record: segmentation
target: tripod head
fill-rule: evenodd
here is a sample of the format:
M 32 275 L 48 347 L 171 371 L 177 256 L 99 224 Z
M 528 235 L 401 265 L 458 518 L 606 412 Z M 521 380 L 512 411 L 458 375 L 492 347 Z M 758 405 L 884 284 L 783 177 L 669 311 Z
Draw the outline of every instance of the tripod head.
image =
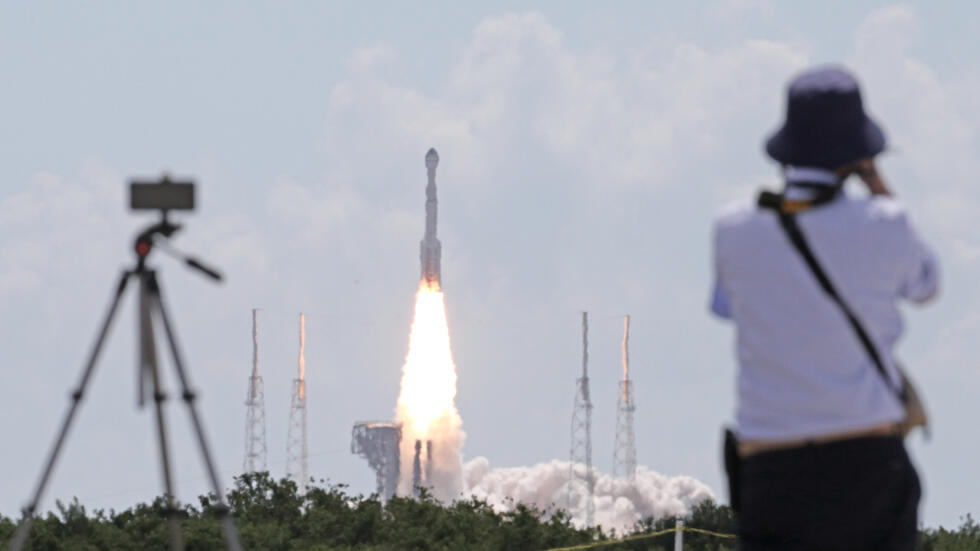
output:
M 134 251 L 137 257 L 137 262 L 135 272 L 140 273 L 146 270 L 146 260 L 157 244 L 165 252 L 182 261 L 189 267 L 194 269 L 214 280 L 219 281 L 223 278 L 218 271 L 205 265 L 194 257 L 181 253 L 169 245 L 169 238 L 183 227 L 171 221 L 168 216 L 170 210 L 194 210 L 194 185 L 192 181 L 178 182 L 172 181 L 166 173 L 160 181 L 132 181 L 130 185 L 131 199 L 131 208 L 135 210 L 158 210 L 161 218 L 138 233 L 134 243 Z

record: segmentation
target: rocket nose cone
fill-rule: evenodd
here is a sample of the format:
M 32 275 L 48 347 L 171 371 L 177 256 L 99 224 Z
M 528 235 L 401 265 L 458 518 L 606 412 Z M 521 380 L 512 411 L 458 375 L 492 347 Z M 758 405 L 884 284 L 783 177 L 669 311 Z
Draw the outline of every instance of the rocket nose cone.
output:
M 439 159 L 438 154 L 434 148 L 430 148 L 425 157 L 426 166 L 429 168 L 434 168 L 438 165 Z

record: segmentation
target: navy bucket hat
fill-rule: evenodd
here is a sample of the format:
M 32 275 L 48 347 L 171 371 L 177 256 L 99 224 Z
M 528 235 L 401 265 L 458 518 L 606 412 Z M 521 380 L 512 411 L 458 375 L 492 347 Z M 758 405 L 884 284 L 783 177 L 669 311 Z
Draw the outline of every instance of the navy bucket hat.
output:
M 858 84 L 852 75 L 840 68 L 824 67 L 810 70 L 797 77 L 789 84 L 786 121 L 766 142 L 766 152 L 775 160 L 785 165 L 817 167 L 835 169 L 861 159 L 872 157 L 884 150 L 886 141 L 883 131 L 864 111 Z

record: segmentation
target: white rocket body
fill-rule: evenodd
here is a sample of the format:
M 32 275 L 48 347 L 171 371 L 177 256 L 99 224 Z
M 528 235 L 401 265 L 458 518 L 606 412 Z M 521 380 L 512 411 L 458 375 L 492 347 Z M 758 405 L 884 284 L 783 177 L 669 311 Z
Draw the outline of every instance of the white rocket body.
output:
M 429 284 L 434 283 L 441 286 L 441 244 L 436 236 L 437 230 L 437 196 L 435 178 L 436 167 L 438 166 L 439 157 L 435 149 L 431 148 L 427 153 L 425 159 L 428 180 L 426 188 L 426 220 L 424 237 L 420 244 L 421 278 Z

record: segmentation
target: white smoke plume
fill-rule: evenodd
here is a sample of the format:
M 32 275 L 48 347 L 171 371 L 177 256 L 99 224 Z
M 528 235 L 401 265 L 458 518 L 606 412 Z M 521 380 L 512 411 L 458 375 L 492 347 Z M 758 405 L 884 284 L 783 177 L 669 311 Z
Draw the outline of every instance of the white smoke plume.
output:
M 595 507 L 595 523 L 607 531 L 615 529 L 618 534 L 627 531 L 642 519 L 687 514 L 692 507 L 708 499 L 714 499 L 714 494 L 707 485 L 689 476 L 666 476 L 639 466 L 636 472 L 635 482 L 631 484 L 625 479 L 597 473 L 594 499 Z M 534 506 L 545 511 L 568 508 L 570 490 L 571 495 L 573 523 L 579 526 L 584 525 L 585 488 L 576 485 L 568 486 L 569 462 L 556 460 L 527 467 L 491 468 L 486 458 L 478 457 L 466 463 L 463 468 L 467 494 L 485 500 L 498 511 L 512 510 L 517 503 Z M 584 471 L 584 465 L 577 464 L 576 468 Z

